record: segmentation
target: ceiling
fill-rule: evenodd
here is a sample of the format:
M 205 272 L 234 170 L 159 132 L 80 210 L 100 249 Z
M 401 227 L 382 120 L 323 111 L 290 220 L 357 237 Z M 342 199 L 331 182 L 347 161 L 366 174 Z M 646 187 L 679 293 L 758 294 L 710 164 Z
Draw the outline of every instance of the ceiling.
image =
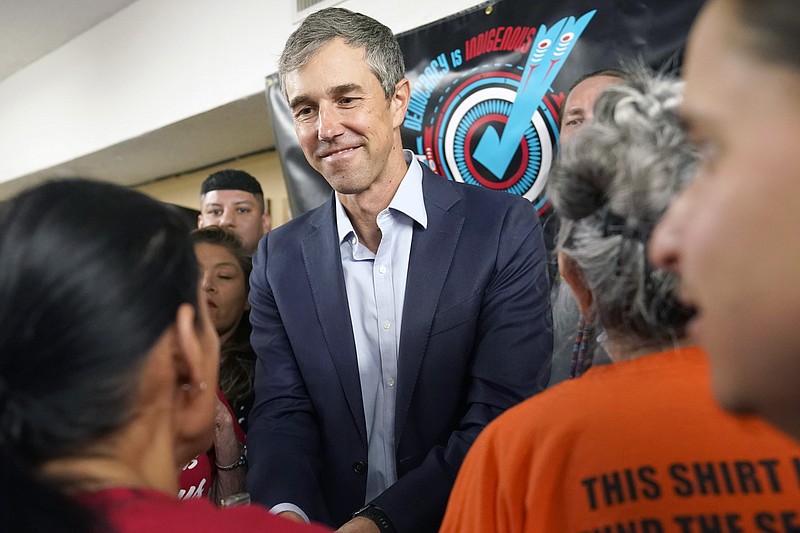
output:
M 10 196 L 23 188 L 53 177 L 78 176 L 92 178 L 112 179 L 124 185 L 134 185 L 213 165 L 245 155 L 274 148 L 274 142 L 264 95 L 256 94 L 83 157 L 8 182 L 0 183 L 0 199 Z M 0 0 L 0 81 L 56 49 L 137 0 Z
M 0 5 L 0 48 L 3 52 L 0 56 L 0 81 L 59 47 L 136 1 L 137 0 L 68 0 L 68 3 L 63 0 L 1 0 Z

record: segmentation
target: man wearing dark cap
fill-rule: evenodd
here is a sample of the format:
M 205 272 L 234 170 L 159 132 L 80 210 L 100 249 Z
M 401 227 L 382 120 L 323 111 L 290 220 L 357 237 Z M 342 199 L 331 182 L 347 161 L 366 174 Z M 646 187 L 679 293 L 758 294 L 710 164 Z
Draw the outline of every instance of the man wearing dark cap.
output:
M 240 170 L 226 169 L 210 174 L 203 183 L 200 190 L 201 206 L 201 213 L 198 217 L 198 228 L 214 225 L 230 230 L 241 238 L 245 247 L 250 254 L 254 253 L 261 237 L 271 229 L 271 216 L 265 209 L 265 203 L 262 189 L 258 181 L 250 174 Z

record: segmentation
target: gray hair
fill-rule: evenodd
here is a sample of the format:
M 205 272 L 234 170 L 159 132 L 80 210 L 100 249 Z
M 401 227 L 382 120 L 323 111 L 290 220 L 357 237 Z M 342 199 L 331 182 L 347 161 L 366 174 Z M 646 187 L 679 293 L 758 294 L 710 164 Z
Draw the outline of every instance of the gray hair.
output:
M 405 67 L 402 52 L 398 42 L 391 30 L 386 26 L 368 16 L 341 8 L 327 8 L 308 16 L 289 37 L 279 60 L 279 77 L 286 97 L 286 75 L 305 66 L 314 54 L 331 41 L 337 38 L 343 39 L 346 45 L 356 48 L 363 48 L 368 65 L 379 81 L 388 101 L 394 95 L 396 84 L 405 77 Z
M 647 261 L 646 245 L 649 234 L 675 194 L 695 173 L 697 157 L 676 113 L 684 84 L 675 79 L 648 73 L 640 69 L 632 72 L 629 80 L 606 88 L 595 103 L 593 123 L 583 127 L 565 147 L 549 179 L 549 193 L 561 221 L 557 248 L 576 263 L 593 295 L 593 304 L 596 317 L 609 334 L 625 342 L 629 348 L 673 341 L 684 336 L 684 327 L 692 312 L 678 304 L 674 294 L 677 284 L 675 276 L 653 268 Z

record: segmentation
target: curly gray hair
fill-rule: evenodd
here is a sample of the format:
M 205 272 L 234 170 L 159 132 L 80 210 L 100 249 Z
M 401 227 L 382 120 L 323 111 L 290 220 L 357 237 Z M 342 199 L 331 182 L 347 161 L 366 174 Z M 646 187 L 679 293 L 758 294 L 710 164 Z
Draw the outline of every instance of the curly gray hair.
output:
M 675 79 L 637 69 L 626 82 L 608 87 L 599 97 L 594 108 L 594 122 L 581 130 L 564 149 L 548 180 L 549 193 L 561 221 L 558 242 L 558 249 L 576 263 L 594 297 L 593 304 L 597 319 L 608 332 L 631 348 L 667 343 L 683 337 L 685 324 L 692 313 L 678 304 L 674 294 L 677 283 L 675 277 L 652 267 L 647 260 L 646 245 L 649 234 L 675 194 L 694 175 L 697 157 L 676 113 L 681 97 L 683 83 Z
M 342 38 L 347 45 L 357 48 L 363 48 L 368 65 L 379 81 L 388 100 L 394 95 L 396 84 L 405 77 L 405 67 L 402 52 L 397 40 L 389 28 L 368 16 L 341 8 L 326 8 L 308 16 L 289 37 L 279 60 L 279 76 L 284 93 L 286 97 L 285 80 L 287 74 L 303 67 L 317 51 L 336 38 Z

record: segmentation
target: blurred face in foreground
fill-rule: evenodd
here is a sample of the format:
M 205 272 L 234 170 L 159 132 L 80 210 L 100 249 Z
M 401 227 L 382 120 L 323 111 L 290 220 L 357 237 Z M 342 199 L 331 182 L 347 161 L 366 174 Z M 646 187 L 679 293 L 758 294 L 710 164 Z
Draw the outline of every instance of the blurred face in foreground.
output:
M 659 265 L 680 273 L 682 298 L 699 311 L 688 329 L 707 349 L 712 361 L 712 381 L 717 398 L 725 408 L 739 412 L 757 412 L 800 439 L 800 283 L 797 278 L 800 260 L 800 70 L 787 65 L 766 61 L 749 50 L 743 39 L 751 36 L 746 21 L 741 20 L 733 0 L 711 0 L 700 14 L 690 37 L 685 68 L 686 88 L 682 110 L 693 137 L 702 152 L 702 165 L 696 180 L 678 197 L 657 229 L 651 243 L 651 258 Z

